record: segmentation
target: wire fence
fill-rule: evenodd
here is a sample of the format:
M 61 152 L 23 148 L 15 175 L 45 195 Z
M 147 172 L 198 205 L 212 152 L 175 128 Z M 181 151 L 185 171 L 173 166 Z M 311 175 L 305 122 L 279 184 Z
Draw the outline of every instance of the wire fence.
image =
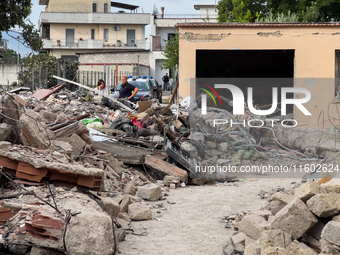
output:
M 10 81 L 6 84 L 1 84 L 10 89 L 20 86 L 24 87 L 28 87 L 33 91 L 40 89 L 48 89 L 61 83 L 62 81 L 54 78 L 51 76 L 56 76 L 76 82 L 90 87 L 95 88 L 99 79 L 105 80 L 106 86 L 110 89 L 115 88 L 121 80 L 122 76 L 142 76 L 146 75 L 149 76 L 149 67 L 143 66 L 125 67 L 127 66 L 103 66 L 102 71 L 91 71 L 79 70 L 78 64 L 74 64 L 66 61 L 59 61 L 56 63 L 51 63 L 48 65 L 39 66 L 31 64 L 27 65 L 23 64 L 16 69 L 14 73 L 17 73 L 17 79 Z M 79 87 L 73 84 L 68 84 L 67 87 L 70 91 L 75 91 L 79 89 Z M 120 69 L 128 69 L 126 70 L 118 70 Z

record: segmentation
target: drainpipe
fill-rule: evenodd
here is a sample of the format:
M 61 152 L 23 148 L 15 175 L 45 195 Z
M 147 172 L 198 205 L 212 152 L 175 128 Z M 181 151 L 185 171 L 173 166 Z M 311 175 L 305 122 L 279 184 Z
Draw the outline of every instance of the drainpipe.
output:
M 164 16 L 164 9 L 166 8 L 162 7 L 161 8 L 161 17 L 163 20 Z

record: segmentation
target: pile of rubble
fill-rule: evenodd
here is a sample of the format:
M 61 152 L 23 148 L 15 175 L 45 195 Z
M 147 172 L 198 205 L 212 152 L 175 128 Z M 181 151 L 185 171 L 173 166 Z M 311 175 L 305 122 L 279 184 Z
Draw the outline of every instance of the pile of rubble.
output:
M 237 231 L 231 238 L 227 239 L 223 247 L 223 255 L 239 254 L 252 255 L 261 255 L 280 254 L 285 255 L 304 254 L 308 255 L 319 254 L 340 254 L 340 179 L 334 179 L 324 178 L 317 182 L 311 180 L 293 190 L 287 191 L 282 190 L 268 197 L 268 203 L 263 210 L 252 212 L 245 212 L 225 217 L 226 227 L 229 228 L 233 227 Z
M 227 185 L 239 185 L 237 176 L 197 172 L 197 168 L 216 164 L 236 166 L 266 164 L 270 158 L 272 164 L 288 164 L 312 160 L 318 152 L 333 152 L 330 145 L 314 152 L 310 146 L 297 148 L 300 144 L 283 141 L 293 149 L 280 145 L 272 130 L 245 129 L 237 125 L 233 127 L 222 126 L 212 127 L 211 118 L 237 120 L 228 111 L 221 109 L 209 109 L 207 116 L 202 116 L 195 106 L 161 105 L 157 101 L 143 101 L 136 104 L 122 100 L 118 101 L 108 97 L 94 94 L 91 90 L 71 92 L 65 88 L 66 83 L 48 90 L 38 90 L 33 94 L 26 92 L 20 94 L 6 93 L 0 97 L 0 168 L 2 191 L 0 195 L 0 243 L 5 251 L 16 254 L 114 254 L 117 250 L 117 244 L 130 231 L 129 224 L 131 220 L 159 220 L 159 212 L 153 213 L 147 201 L 157 201 L 166 198 L 170 189 L 184 187 L 188 184 L 202 185 L 210 181 L 220 180 Z M 270 213 L 253 216 L 247 213 L 227 219 L 242 232 L 246 228 L 246 235 L 255 240 L 259 239 L 263 230 L 275 229 L 288 232 L 295 239 L 301 240 L 302 235 L 318 221 L 300 199 L 277 203 L 273 193 Z M 297 234 L 291 229 L 281 229 L 282 225 L 290 226 L 288 213 L 300 212 L 304 211 L 305 219 Z M 233 249 L 234 255 L 240 248 L 237 241 L 231 240 L 226 249 Z M 325 237 L 331 246 L 338 243 Z M 252 216 L 258 224 L 251 228 Z M 279 216 L 284 206 L 289 208 Z M 325 217 L 322 212 L 318 217 Z
M 154 120 L 147 117 L 147 113 L 124 109 L 121 104 L 110 101 L 101 96 L 93 96 L 92 102 L 86 102 L 82 94 L 61 89 L 46 91 L 38 91 L 41 95 L 26 93 L 21 95 L 6 93 L 0 99 L 0 169 L 2 190 L 0 194 L 0 236 L 1 250 L 14 254 L 116 254 L 119 241 L 123 241 L 132 221 L 159 219 L 159 213 L 153 215 L 150 206 L 145 202 L 165 199 L 170 188 L 184 187 L 188 182 L 188 172 L 165 161 L 167 155 L 162 149 L 164 137 L 158 126 L 152 122 L 158 122 L 162 124 L 173 116 L 168 107 L 158 107 L 153 114 L 158 116 Z M 154 111 L 150 104 L 146 110 Z M 101 123 L 97 126 L 89 127 L 94 123 Z M 143 105 L 141 101 L 139 108 Z

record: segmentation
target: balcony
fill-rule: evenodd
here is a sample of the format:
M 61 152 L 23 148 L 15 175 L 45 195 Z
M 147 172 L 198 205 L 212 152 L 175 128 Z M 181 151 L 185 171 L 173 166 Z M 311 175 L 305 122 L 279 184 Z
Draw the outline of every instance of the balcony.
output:
M 43 39 L 43 45 L 42 49 L 46 50 L 49 49 L 145 49 L 147 44 L 146 40 L 103 40 L 104 39 L 96 40 L 89 39 L 85 40 L 75 40 L 55 39 Z
M 152 36 L 152 51 L 164 51 L 166 48 L 166 46 L 164 42 L 163 41 L 163 46 L 162 43 L 161 36 Z
M 0 53 L 3 53 L 7 51 L 7 44 L 6 40 L 2 39 L 1 41 L 0 39 Z
M 146 25 L 150 24 L 151 17 L 150 14 L 144 13 L 86 13 L 52 12 L 41 12 L 39 22 L 40 26 L 46 23 L 50 24 L 51 23 L 78 24 L 115 24 L 119 25 L 126 24 L 133 24 Z

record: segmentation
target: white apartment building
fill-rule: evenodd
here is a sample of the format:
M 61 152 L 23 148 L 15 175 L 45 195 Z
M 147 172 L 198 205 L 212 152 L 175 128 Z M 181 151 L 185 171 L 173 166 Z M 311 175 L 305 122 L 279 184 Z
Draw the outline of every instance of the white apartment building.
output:
M 41 12 L 39 23 L 43 43 L 42 52 L 48 52 L 52 55 L 75 61 L 79 60 L 75 53 L 96 52 L 107 52 L 133 50 L 145 50 L 147 46 L 147 39 L 145 35 L 145 26 L 150 24 L 150 13 L 138 13 L 138 6 L 106 0 L 76 0 L 72 1 L 66 0 L 39 0 L 39 5 L 46 5 L 45 12 Z
M 171 76 L 171 70 L 162 70 L 161 67 L 162 63 L 165 58 L 163 54 L 166 46 L 166 41 L 169 40 L 176 35 L 177 31 L 175 27 L 176 23 L 205 22 L 217 22 L 217 15 L 216 5 L 194 5 L 195 9 L 201 12 L 198 14 L 164 14 L 165 8 L 161 7 L 162 12 L 159 16 L 151 15 L 151 24 L 150 47 L 150 75 L 154 77 L 161 85 L 162 81 L 162 77 L 167 73 Z

